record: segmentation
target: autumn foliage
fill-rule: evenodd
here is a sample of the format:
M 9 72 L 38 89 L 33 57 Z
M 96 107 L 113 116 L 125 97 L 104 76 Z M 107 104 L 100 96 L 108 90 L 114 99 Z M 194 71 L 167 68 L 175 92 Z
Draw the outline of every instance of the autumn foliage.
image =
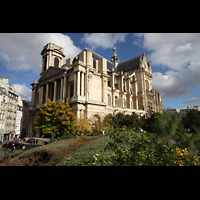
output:
M 48 99 L 48 103 L 43 104 L 43 108 L 40 109 L 39 118 L 34 121 L 35 125 L 35 130 L 41 131 L 44 135 L 46 134 L 52 136 L 50 137 L 55 137 L 67 135 L 71 134 L 71 135 L 75 133 L 75 115 L 70 107 L 68 102 L 65 104 L 59 101 L 53 102 Z

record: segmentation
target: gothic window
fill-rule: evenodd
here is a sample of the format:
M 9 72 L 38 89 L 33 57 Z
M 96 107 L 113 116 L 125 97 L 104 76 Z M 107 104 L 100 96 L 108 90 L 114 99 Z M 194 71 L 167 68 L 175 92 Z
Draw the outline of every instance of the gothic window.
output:
M 46 67 L 47 63 L 47 57 L 45 57 L 44 62 L 44 70 L 45 72 L 47 65 Z
M 59 68 L 59 59 L 56 57 L 54 60 L 54 66 L 55 68 Z
M 145 81 L 146 87 L 146 91 L 149 91 L 149 84 L 148 80 Z

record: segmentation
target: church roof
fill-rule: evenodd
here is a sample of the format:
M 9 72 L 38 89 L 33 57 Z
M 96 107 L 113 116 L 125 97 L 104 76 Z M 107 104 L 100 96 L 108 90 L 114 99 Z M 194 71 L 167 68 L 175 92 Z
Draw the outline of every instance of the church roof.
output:
M 93 60 L 98 60 L 102 58 L 105 58 L 103 57 L 91 50 L 87 48 L 86 48 L 82 51 L 90 51 L 92 54 Z M 107 61 L 107 69 L 112 69 L 110 68 L 114 67 L 113 63 L 110 61 L 106 59 Z
M 141 55 L 138 56 L 130 59 L 129 59 L 119 63 L 116 69 L 117 72 L 124 71 L 122 72 L 127 72 L 132 70 L 140 68 L 139 67 L 140 59 Z
M 50 66 L 44 73 L 38 81 L 38 82 L 42 82 L 42 81 L 57 75 L 58 75 L 63 73 L 67 70 L 63 68 L 57 68 Z

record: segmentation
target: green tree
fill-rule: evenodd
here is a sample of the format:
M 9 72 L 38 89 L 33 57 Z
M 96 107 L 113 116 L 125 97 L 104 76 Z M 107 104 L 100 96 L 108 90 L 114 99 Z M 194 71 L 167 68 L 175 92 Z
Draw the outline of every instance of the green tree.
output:
M 172 137 L 176 132 L 179 122 L 177 115 L 173 115 L 171 118 L 169 115 L 166 111 L 161 112 L 163 113 L 157 113 L 153 114 L 150 118 L 147 119 L 145 125 L 144 124 L 144 129 L 151 133 L 154 133 L 156 139 L 160 139 L 162 144 L 170 146 L 171 144 L 171 139 Z
M 35 121 L 35 130 L 41 131 L 44 135 L 45 134 L 51 135 L 51 137 L 55 137 L 67 135 L 76 133 L 75 132 L 75 115 L 72 111 L 70 107 L 68 102 L 65 104 L 59 101 L 53 102 L 48 99 L 48 103 L 43 104 L 43 108 L 40 109 L 39 117 Z
M 128 128 L 136 128 L 136 129 L 140 127 L 141 125 L 140 119 L 139 118 L 137 114 L 135 113 L 134 113 L 130 115 L 128 114 L 126 115 L 120 112 L 118 113 L 117 114 L 113 116 L 110 114 L 105 117 L 104 122 L 108 121 L 108 119 L 113 127 L 114 125 L 114 128 L 121 128 L 125 126 Z
M 200 111 L 199 111 L 195 109 L 191 110 L 190 110 L 185 117 L 182 118 L 182 122 L 185 128 L 187 129 L 191 129 L 191 132 L 195 131 L 195 129 L 200 129 Z

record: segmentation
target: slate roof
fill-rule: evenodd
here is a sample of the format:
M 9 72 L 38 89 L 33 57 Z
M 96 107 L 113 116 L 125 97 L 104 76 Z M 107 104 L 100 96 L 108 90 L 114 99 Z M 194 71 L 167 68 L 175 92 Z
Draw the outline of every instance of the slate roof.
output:
M 130 59 L 129 59 L 119 63 L 116 69 L 117 72 L 122 72 L 120 71 L 126 72 L 136 69 L 138 69 L 139 68 L 140 58 L 141 55 L 138 56 Z
M 82 51 L 90 51 L 92 54 L 93 60 L 98 60 L 102 58 L 105 58 L 103 57 L 91 50 L 87 48 L 86 48 Z M 107 61 L 107 69 L 112 69 L 110 68 L 114 67 L 113 63 L 110 61 L 106 59 Z
M 122 72 L 120 71 L 126 72 L 136 69 L 140 68 L 139 67 L 140 59 L 141 55 L 140 55 L 138 56 L 137 56 L 133 58 L 123 61 L 124 62 L 119 62 L 118 66 L 117 64 L 116 72 Z M 88 51 L 92 52 L 92 56 L 94 60 L 98 60 L 102 58 L 103 58 L 103 57 L 91 50 L 87 48 L 82 51 Z M 106 59 L 107 61 L 107 69 L 115 68 L 114 67 L 114 66 L 112 62 Z

